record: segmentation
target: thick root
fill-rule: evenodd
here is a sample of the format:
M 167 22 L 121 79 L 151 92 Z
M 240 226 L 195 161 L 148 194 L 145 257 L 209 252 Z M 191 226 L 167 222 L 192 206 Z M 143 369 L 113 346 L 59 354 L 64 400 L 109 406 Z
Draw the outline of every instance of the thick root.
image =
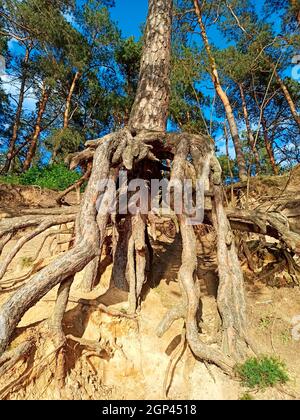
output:
M 195 356 L 204 361 L 215 364 L 223 370 L 226 374 L 233 375 L 234 362 L 220 351 L 207 345 L 200 340 L 196 319 L 199 306 L 199 297 L 198 290 L 195 284 L 194 277 L 197 266 L 196 239 L 193 227 L 186 223 L 186 219 L 183 215 L 180 219 L 180 225 L 183 249 L 182 254 L 182 265 L 180 269 L 178 277 L 183 287 L 186 297 L 187 303 L 186 326 L 186 335 L 188 343 Z
M 93 172 L 90 179 L 76 224 L 76 240 L 73 248 L 35 275 L 13 295 L 8 300 L 0 309 L 0 355 L 4 352 L 9 343 L 15 328 L 26 311 L 31 307 L 56 285 L 73 276 L 78 272 L 84 269 L 87 264 L 94 258 L 100 255 L 100 251 L 105 238 L 110 200 L 111 191 L 106 191 L 97 218 L 96 205 L 96 201 L 99 193 L 98 190 L 100 180 L 109 178 L 109 171 L 111 150 L 109 143 L 104 143 L 95 153 L 95 166 L 97 170 Z
M 3 354 L 0 358 L 0 376 L 1 376 L 8 372 L 10 369 L 14 367 L 19 360 L 26 359 L 31 350 L 35 344 L 35 341 L 32 339 L 20 344 L 18 347 Z
M 56 363 L 55 378 L 56 383 L 59 390 L 63 388 L 65 384 L 65 376 L 66 372 L 65 363 L 65 344 L 66 340 L 65 335 L 63 329 L 63 318 L 67 307 L 70 291 L 71 286 L 74 280 L 74 275 L 61 283 L 58 292 L 55 306 L 53 314 L 50 323 L 55 339 L 55 345 L 61 349 L 58 352 Z

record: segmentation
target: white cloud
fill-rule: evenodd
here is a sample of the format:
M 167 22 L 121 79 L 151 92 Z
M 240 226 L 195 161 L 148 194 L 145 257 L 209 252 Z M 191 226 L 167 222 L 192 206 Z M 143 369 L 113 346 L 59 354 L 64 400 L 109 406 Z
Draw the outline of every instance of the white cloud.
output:
M 13 76 L 8 74 L 4 74 L 0 76 L 2 82 L 2 86 L 5 92 L 12 98 L 11 101 L 13 105 L 14 107 L 18 98 L 20 90 L 20 81 Z M 32 88 L 31 88 L 26 91 L 23 107 L 24 111 L 30 112 L 35 110 L 37 101 L 37 99 L 34 92 Z
M 219 136 L 219 137 L 215 139 L 218 150 L 218 155 L 226 155 L 226 141 L 225 141 L 223 136 Z M 234 146 L 230 138 L 229 145 L 229 154 L 232 159 L 235 159 L 235 151 Z

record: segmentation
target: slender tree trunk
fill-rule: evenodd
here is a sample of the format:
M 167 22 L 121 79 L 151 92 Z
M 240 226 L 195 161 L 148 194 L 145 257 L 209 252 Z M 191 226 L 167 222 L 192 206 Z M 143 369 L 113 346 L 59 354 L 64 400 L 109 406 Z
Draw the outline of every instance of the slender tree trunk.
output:
M 291 0 L 292 7 L 294 8 L 296 18 L 299 25 L 300 25 L 300 5 L 299 0 Z
M 40 99 L 38 107 L 38 112 L 35 126 L 34 131 L 32 137 L 30 141 L 29 147 L 25 161 L 23 166 L 23 170 L 25 171 L 29 169 L 32 163 L 32 161 L 36 153 L 37 146 L 39 137 L 41 130 L 41 124 L 44 112 L 45 112 L 46 107 L 49 97 L 49 91 L 43 82 L 41 99 Z
M 30 50 L 31 49 L 27 48 L 23 62 L 23 66 L 21 83 L 19 95 L 17 108 L 14 122 L 13 127 L 11 139 L 10 139 L 8 151 L 5 164 L 2 170 L 3 173 L 6 173 L 10 171 L 12 162 L 14 157 L 15 146 L 17 141 L 20 124 L 21 116 L 23 107 L 25 92 L 27 77 L 27 67 L 29 60 L 30 54 Z
M 284 82 L 281 78 L 274 64 L 270 61 L 272 69 L 274 70 L 274 73 L 277 81 L 280 86 L 280 87 L 289 106 L 292 115 L 295 121 L 299 128 L 300 130 L 300 115 L 298 114 L 296 106 L 293 100 L 287 87 Z
M 72 96 L 73 96 L 77 81 L 80 79 L 81 75 L 81 73 L 77 71 L 75 74 L 74 78 L 73 78 L 67 98 L 66 103 L 64 115 L 63 128 L 68 128 L 71 105 Z
M 231 165 L 230 155 L 229 150 L 229 139 L 228 132 L 226 124 L 226 122 L 224 119 L 224 125 L 223 127 L 225 139 L 226 145 L 226 153 L 228 164 L 228 169 L 229 175 L 231 179 L 231 182 L 233 182 L 234 177 Z
M 196 13 L 201 32 L 202 37 L 207 54 L 209 59 L 211 71 L 211 77 L 215 87 L 217 93 L 224 106 L 231 134 L 233 140 L 236 153 L 237 161 L 239 172 L 240 179 L 243 181 L 247 180 L 247 174 L 246 163 L 242 148 L 236 121 L 234 115 L 233 110 L 228 97 L 226 93 L 223 89 L 220 80 L 216 63 L 212 53 L 205 26 L 203 21 L 202 10 L 199 3 L 199 0 L 194 0 L 195 13 Z
M 136 130 L 165 131 L 167 122 L 170 94 L 170 77 L 171 43 L 172 9 L 173 0 L 149 0 L 149 9 L 147 23 L 145 33 L 144 48 L 141 62 L 139 83 L 130 118 L 129 125 L 131 129 Z
M 242 83 L 238 83 L 239 88 L 242 101 L 242 105 L 245 122 L 247 130 L 248 139 L 249 145 L 250 146 L 254 156 L 256 164 L 256 174 L 258 174 L 260 169 L 260 161 L 259 154 L 257 148 L 255 144 L 255 141 L 251 127 L 249 116 L 246 99 L 244 90 L 243 85 Z
M 272 144 L 269 138 L 267 124 L 264 116 L 263 115 L 262 120 L 263 135 L 264 137 L 265 145 L 270 162 L 271 165 L 274 173 L 276 175 L 278 175 L 279 172 L 274 155 Z
M 298 113 L 294 102 L 291 96 L 287 87 L 281 78 L 277 70 L 277 66 L 273 62 L 271 58 L 266 55 L 265 57 L 268 63 L 273 71 L 278 83 L 279 84 L 284 95 L 287 101 L 291 111 L 293 117 L 299 128 L 300 128 L 300 117 Z M 246 29 L 242 25 L 236 14 L 234 12 L 231 6 L 227 5 L 228 8 L 235 20 L 238 26 L 249 39 L 253 41 L 253 33 L 248 33 Z M 291 0 L 292 5 L 297 13 L 297 19 L 300 24 L 300 10 L 298 4 L 300 0 Z M 265 48 L 261 43 L 258 50 L 263 51 Z
M 66 102 L 63 121 L 63 130 L 68 128 L 69 126 L 70 117 L 71 101 L 73 96 L 77 81 L 81 78 L 81 73 L 77 71 L 75 74 L 70 87 L 66 101 Z M 54 163 L 59 149 L 60 144 L 55 144 L 54 147 L 51 158 L 49 164 Z

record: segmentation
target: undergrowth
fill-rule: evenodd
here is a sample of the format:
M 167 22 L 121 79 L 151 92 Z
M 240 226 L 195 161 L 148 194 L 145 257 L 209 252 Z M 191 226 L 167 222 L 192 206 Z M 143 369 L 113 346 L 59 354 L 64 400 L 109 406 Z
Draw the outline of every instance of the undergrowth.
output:
M 273 357 L 265 356 L 257 358 L 252 358 L 248 359 L 245 363 L 237 366 L 236 369 L 237 372 L 242 381 L 243 385 L 249 388 L 255 388 L 264 389 L 269 387 L 273 387 L 278 384 L 282 384 L 286 383 L 289 379 L 285 364 L 277 358 Z
M 56 164 L 50 165 L 44 167 L 40 166 L 35 166 L 30 169 L 24 173 L 19 175 L 11 174 L 13 175 L 0 176 L 0 183 L 4 183 L 14 185 L 32 185 L 44 188 L 58 191 L 62 191 L 64 190 L 76 182 L 81 176 L 79 172 L 70 171 L 64 164 Z

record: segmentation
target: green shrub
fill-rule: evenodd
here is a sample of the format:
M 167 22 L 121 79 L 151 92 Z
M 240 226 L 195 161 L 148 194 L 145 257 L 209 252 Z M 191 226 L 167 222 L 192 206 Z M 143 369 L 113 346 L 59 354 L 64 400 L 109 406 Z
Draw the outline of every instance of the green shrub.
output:
M 7 175 L 5 176 L 0 176 L 0 183 L 15 185 L 16 185 L 20 184 L 20 180 L 18 176 L 16 175 Z
M 236 369 L 242 381 L 243 385 L 249 388 L 259 388 L 264 389 L 268 387 L 272 387 L 277 384 L 281 384 L 286 383 L 289 379 L 286 369 L 286 367 L 284 363 L 273 357 L 263 356 L 261 357 L 248 359 L 243 365 L 238 365 Z
M 33 167 L 26 172 L 20 176 L 20 181 L 22 185 L 36 185 L 45 188 L 60 191 L 64 190 L 74 183 L 80 178 L 80 173 L 71 171 L 63 164 L 55 164 L 44 167 Z
M 24 173 L 18 176 L 16 175 L 9 175 L 0 177 L 0 182 L 9 184 L 20 185 L 33 185 L 53 190 L 60 191 L 64 190 L 73 184 L 79 179 L 81 175 L 77 172 L 71 171 L 63 164 L 53 164 L 55 165 L 44 166 L 46 167 L 38 166 L 34 166 Z
M 246 393 L 244 394 L 240 397 L 241 402 L 242 401 L 254 400 L 254 398 L 251 394 L 247 393 Z

